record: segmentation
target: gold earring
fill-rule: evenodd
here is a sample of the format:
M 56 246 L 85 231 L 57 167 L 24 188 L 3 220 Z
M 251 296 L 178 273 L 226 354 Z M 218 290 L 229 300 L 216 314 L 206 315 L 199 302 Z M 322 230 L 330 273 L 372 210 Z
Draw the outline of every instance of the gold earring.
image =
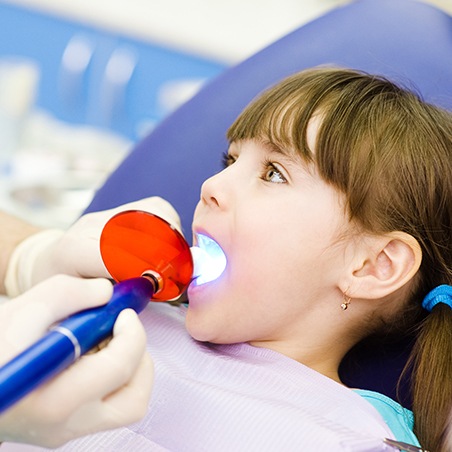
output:
M 341 305 L 341 309 L 344 311 L 347 310 L 348 306 L 349 305 L 351 301 L 351 297 L 347 296 L 344 292 L 343 297 L 343 301 Z

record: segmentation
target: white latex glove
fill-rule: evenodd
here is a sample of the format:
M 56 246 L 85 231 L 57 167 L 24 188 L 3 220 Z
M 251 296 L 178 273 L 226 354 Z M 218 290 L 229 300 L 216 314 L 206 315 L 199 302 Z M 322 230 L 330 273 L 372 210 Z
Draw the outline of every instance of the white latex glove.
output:
M 126 204 L 114 209 L 83 215 L 67 232 L 52 230 L 42 231 L 30 237 L 21 243 L 11 257 L 5 280 L 7 294 L 11 297 L 17 296 L 41 281 L 55 274 L 65 274 L 84 277 L 110 277 L 101 259 L 99 245 L 100 235 L 105 224 L 111 217 L 120 212 L 127 210 L 140 210 L 153 213 L 167 220 L 180 231 L 181 227 L 179 216 L 170 203 L 159 197 L 152 197 Z
M 120 314 L 114 327 L 113 338 L 105 347 L 96 353 L 85 355 L 66 370 L 28 395 L 0 416 L 0 441 L 28 443 L 48 447 L 56 447 L 74 438 L 101 430 L 110 429 L 135 422 L 146 414 L 153 378 L 153 368 L 151 360 L 146 351 L 146 337 L 144 329 L 135 312 L 131 310 L 125 310 Z M 51 324 L 79 310 L 98 306 L 108 301 L 112 294 L 112 285 L 105 279 L 86 280 L 60 275 L 51 278 L 15 299 L 0 304 L 0 366 L 41 337 Z

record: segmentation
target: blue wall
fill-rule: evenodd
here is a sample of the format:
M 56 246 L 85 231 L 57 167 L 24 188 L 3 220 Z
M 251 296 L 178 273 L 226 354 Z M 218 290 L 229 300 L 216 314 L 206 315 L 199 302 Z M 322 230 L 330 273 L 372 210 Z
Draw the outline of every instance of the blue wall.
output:
M 167 113 L 159 103 L 159 93 L 168 81 L 188 81 L 207 80 L 222 72 L 225 66 L 216 62 L 172 50 L 73 22 L 12 5 L 0 4 L 0 60 L 11 56 L 28 58 L 37 62 L 41 72 L 37 103 L 38 107 L 50 112 L 59 119 L 75 124 L 88 124 L 117 132 L 134 141 L 138 139 L 142 125 L 156 123 Z M 69 60 L 69 64 L 63 64 L 63 55 L 76 54 L 75 49 L 81 49 L 85 59 L 81 58 L 75 68 L 70 69 L 78 60 Z

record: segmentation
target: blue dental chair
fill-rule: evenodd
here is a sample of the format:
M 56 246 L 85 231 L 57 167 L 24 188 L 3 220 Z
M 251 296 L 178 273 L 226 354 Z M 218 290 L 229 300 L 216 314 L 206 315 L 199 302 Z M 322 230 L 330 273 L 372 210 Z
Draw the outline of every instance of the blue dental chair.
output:
M 193 211 L 198 200 L 201 183 L 211 175 L 221 169 L 221 153 L 227 149 L 226 130 L 243 108 L 261 91 L 285 77 L 302 69 L 323 64 L 354 68 L 383 75 L 419 92 L 425 100 L 452 110 L 452 17 L 435 7 L 413 0 L 359 0 L 334 10 L 289 34 L 245 61 L 230 69 L 208 84 L 195 96 L 166 119 L 133 150 L 95 195 L 86 212 L 102 210 L 145 197 L 159 195 L 170 201 L 181 216 L 184 231 L 189 238 Z M 388 350 L 365 353 L 359 361 L 359 367 L 351 360 L 345 360 L 342 370 L 343 380 L 350 386 L 378 391 L 396 399 L 396 382 L 406 360 L 410 345 L 407 339 Z M 410 406 L 409 391 L 405 387 L 399 399 L 406 406 Z

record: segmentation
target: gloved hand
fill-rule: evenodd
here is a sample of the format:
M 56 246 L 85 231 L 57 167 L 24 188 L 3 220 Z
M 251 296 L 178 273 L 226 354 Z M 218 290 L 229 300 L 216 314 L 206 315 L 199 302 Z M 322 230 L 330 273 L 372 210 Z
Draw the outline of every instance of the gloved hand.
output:
M 37 283 L 51 276 L 59 273 L 84 277 L 110 277 L 102 261 L 99 248 L 100 236 L 104 225 L 113 215 L 126 210 L 141 210 L 153 213 L 165 219 L 181 231 L 179 216 L 170 203 L 159 197 L 151 197 L 142 200 L 126 204 L 114 209 L 87 214 L 83 216 L 67 231 L 46 230 L 33 235 L 21 243 L 14 252 L 10 260 L 5 280 L 6 293 L 11 297 L 17 296 Z
M 83 356 L 65 371 L 40 387 L 0 415 L 0 441 L 29 443 L 47 447 L 55 447 L 77 437 L 101 430 L 114 428 L 137 421 L 146 413 L 153 379 L 153 368 L 151 360 L 145 349 L 146 345 L 145 331 L 134 311 L 125 309 L 119 316 L 114 327 L 113 338 L 104 348 L 97 352 Z M 0 366 L 41 337 L 50 325 L 77 311 L 101 305 L 108 301 L 112 294 L 112 285 L 105 279 L 86 280 L 60 275 L 51 278 L 15 299 L 0 303 Z

